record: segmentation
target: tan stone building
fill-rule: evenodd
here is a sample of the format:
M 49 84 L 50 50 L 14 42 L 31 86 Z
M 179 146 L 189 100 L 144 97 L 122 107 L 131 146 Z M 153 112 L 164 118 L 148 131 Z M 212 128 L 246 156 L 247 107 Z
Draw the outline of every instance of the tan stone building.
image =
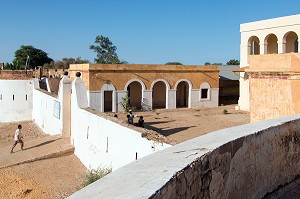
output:
M 219 71 L 218 66 L 197 66 L 175 65 L 152 65 L 130 64 L 75 64 L 70 65 L 69 74 L 71 78 L 74 78 L 76 72 L 81 72 L 83 80 L 87 87 L 89 102 L 90 107 L 101 112 L 117 112 L 122 110 L 120 103 L 128 91 L 130 98 L 130 105 L 137 110 L 150 110 L 159 108 L 172 109 L 180 107 L 213 107 L 218 106 L 218 101 Z
M 250 83 L 250 118 L 251 122 L 284 116 L 298 114 L 300 113 L 300 91 L 299 93 L 300 85 L 300 53 L 288 53 L 286 54 L 253 55 L 249 57 L 250 64 L 248 69 L 245 70 L 249 77 Z
M 282 54 L 294 52 L 300 52 L 298 47 L 300 42 L 298 38 L 300 31 L 300 14 L 296 15 L 288 16 L 265 20 L 246 23 L 240 25 L 241 38 L 240 49 L 240 68 L 249 67 L 251 63 L 249 58 L 251 55 L 278 54 Z M 250 109 L 250 98 L 249 83 L 248 74 L 241 71 L 240 86 L 240 95 L 237 109 L 238 108 L 242 110 L 249 111 Z M 268 68 L 272 68 L 273 66 L 269 64 Z

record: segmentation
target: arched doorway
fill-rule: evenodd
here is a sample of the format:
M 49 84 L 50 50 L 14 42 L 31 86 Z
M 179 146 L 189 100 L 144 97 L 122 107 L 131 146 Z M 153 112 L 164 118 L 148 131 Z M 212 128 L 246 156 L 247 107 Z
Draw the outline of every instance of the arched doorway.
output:
M 269 34 L 265 39 L 265 44 L 267 45 L 266 50 L 266 54 L 277 54 L 278 52 L 278 46 L 277 42 L 278 40 L 276 35 L 274 34 Z
M 101 107 L 102 112 L 114 112 L 116 111 L 115 102 L 115 88 L 112 84 L 108 83 L 107 83 L 103 85 L 101 89 L 102 101 L 102 109 Z
M 167 95 L 166 91 L 167 89 L 166 84 L 162 81 L 158 81 L 156 82 L 155 82 L 152 88 L 152 107 L 153 109 L 162 108 L 166 108 L 166 99 Z
M 249 38 L 248 43 L 248 55 L 256 55 L 260 54 L 260 48 L 259 44 L 260 42 L 258 37 L 257 36 L 253 36 Z
M 298 52 L 298 35 L 294 32 L 291 31 L 291 32 L 286 33 L 283 39 L 283 40 L 285 44 L 285 53 Z
M 176 108 L 185 107 L 189 107 L 189 85 L 186 81 L 182 81 L 178 83 L 176 89 Z
M 127 90 L 129 98 L 129 102 L 130 106 L 136 110 L 141 110 L 142 106 L 142 85 L 137 81 L 133 81 L 127 86 Z

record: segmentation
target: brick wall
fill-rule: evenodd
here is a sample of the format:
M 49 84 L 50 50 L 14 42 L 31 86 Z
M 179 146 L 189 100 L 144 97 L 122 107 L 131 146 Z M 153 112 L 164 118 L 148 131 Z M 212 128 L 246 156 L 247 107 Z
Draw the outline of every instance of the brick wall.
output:
M 31 79 L 34 75 L 33 76 L 33 71 L 31 70 L 26 70 L 28 71 L 22 70 L 0 70 L 0 79 L 11 80 L 27 80 Z

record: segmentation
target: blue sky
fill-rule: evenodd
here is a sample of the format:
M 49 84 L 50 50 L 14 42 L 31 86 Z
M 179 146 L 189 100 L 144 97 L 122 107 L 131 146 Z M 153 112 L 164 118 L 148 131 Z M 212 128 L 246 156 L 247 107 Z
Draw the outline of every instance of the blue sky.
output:
M 137 0 L 53 0 L 49 1 L 33 0 L 0 0 L 0 62 L 11 62 L 14 57 L 14 52 L 22 45 L 32 45 L 47 52 L 49 57 L 58 60 L 64 57 L 79 57 L 93 61 L 96 54 L 88 48 L 94 41 L 96 35 L 108 36 L 117 48 L 119 58 L 135 64 L 163 64 L 170 61 L 178 61 L 184 64 L 199 65 L 209 62 L 218 62 L 225 63 L 231 59 L 239 59 L 240 34 L 238 26 L 242 23 L 296 14 L 300 14 L 300 0 L 253 0 L 249 1 L 241 0 Z

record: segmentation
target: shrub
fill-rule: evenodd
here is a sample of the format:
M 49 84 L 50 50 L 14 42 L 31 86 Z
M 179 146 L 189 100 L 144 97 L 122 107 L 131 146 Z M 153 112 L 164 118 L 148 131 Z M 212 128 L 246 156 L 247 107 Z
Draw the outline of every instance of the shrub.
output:
M 127 90 L 125 97 L 123 97 L 121 102 L 120 103 L 125 112 L 130 112 L 128 111 L 133 109 L 132 108 L 130 105 L 130 99 L 128 91 Z
M 229 114 L 228 110 L 226 109 L 224 109 L 223 112 L 225 114 Z
M 111 172 L 112 170 L 112 168 L 110 167 L 100 167 L 96 169 L 93 169 L 89 170 L 87 174 L 86 173 L 86 178 L 84 182 L 82 184 L 81 188 L 83 188 L 96 181 L 100 179 Z

